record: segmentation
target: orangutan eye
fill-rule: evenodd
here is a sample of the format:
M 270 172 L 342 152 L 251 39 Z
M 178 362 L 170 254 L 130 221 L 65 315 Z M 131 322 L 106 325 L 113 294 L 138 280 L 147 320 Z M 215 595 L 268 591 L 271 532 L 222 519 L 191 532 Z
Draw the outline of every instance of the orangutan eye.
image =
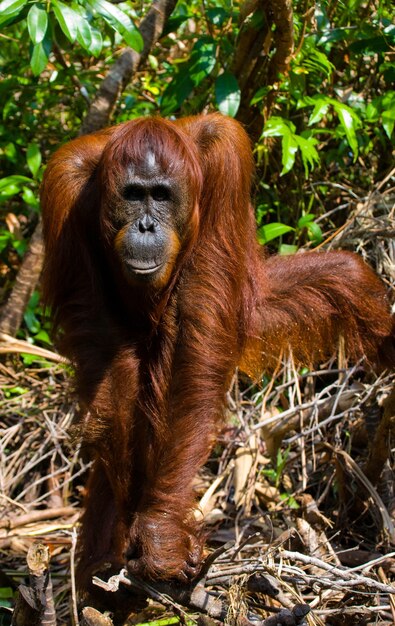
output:
M 144 200 L 146 192 L 145 188 L 141 185 L 132 184 L 127 186 L 124 191 L 124 196 L 126 200 L 131 201 L 140 201 Z

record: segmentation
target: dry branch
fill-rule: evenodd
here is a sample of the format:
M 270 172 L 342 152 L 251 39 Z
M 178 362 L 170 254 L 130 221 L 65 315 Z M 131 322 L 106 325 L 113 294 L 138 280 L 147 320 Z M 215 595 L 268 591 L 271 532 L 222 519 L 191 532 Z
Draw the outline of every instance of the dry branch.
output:
M 69 506 L 70 507 L 63 507 L 48 509 L 32 511 L 23 515 L 5 518 L 0 520 L 0 527 L 9 530 L 24 526 L 28 524 L 35 523 L 44 520 L 54 519 L 62 517 L 68 517 L 77 513 L 77 509 Z
M 60 363 L 66 363 L 66 360 L 58 354 L 54 352 L 29 343 L 26 341 L 18 340 L 11 336 L 0 331 L 0 354 L 17 353 L 22 353 L 34 355 L 44 359 Z
M 42 267 L 44 255 L 44 246 L 42 236 L 42 225 L 40 220 L 30 240 L 29 247 L 25 254 L 17 275 L 12 291 L 6 303 L 1 310 L 0 319 L 0 332 L 14 337 L 21 324 L 24 312 L 39 279 Z

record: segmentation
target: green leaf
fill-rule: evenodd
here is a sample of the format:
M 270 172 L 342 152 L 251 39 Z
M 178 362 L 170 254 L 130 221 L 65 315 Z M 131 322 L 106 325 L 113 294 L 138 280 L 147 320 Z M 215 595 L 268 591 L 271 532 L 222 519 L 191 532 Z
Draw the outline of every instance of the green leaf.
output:
M 282 137 L 282 162 L 283 168 L 281 172 L 281 175 L 288 173 L 292 168 L 294 164 L 298 145 L 295 135 L 288 129 L 284 133 Z
M 216 78 L 215 87 L 215 97 L 219 109 L 223 114 L 235 117 L 240 104 L 241 92 L 237 81 L 234 75 L 228 72 L 225 72 Z
M 3 587 L 1 588 L 0 589 L 0 598 L 3 599 L 12 598 L 13 596 L 13 592 L 12 588 L 8 587 Z
M 348 107 L 342 103 L 336 102 L 334 106 L 339 118 L 339 120 L 345 132 L 347 140 L 354 155 L 354 161 L 357 157 L 358 153 L 358 144 L 355 130 L 357 126 L 359 121 L 354 112 Z
M 273 115 L 266 123 L 261 137 L 267 137 L 278 136 L 282 137 L 282 162 L 283 168 L 280 175 L 288 173 L 292 168 L 294 164 L 297 151 L 300 150 L 306 177 L 308 174 L 309 167 L 313 168 L 314 164 L 319 162 L 319 156 L 315 147 L 317 140 L 311 136 L 306 138 L 295 133 L 295 125 L 288 120 Z
M 268 86 L 264 87 L 262 87 L 257 90 L 250 102 L 251 106 L 258 103 L 265 99 L 270 91 L 271 88 Z
M 102 50 L 103 46 L 103 41 L 102 36 L 99 30 L 95 28 L 90 27 L 91 29 L 91 33 L 92 39 L 91 44 L 89 49 L 90 53 L 97 57 L 99 56 Z
M 315 164 L 318 164 L 320 161 L 319 155 L 315 147 L 318 142 L 315 138 L 311 136 L 307 138 L 300 136 L 295 135 L 295 139 L 299 149 L 300 149 L 302 160 L 304 167 L 306 177 L 308 176 L 309 168 L 313 169 Z
M 87 20 L 81 17 L 77 27 L 77 41 L 83 48 L 89 52 L 91 51 L 92 41 L 92 30 L 90 25 Z
M 229 14 L 226 10 L 221 7 L 216 7 L 218 8 L 213 8 L 207 9 L 206 14 L 210 22 L 216 26 L 221 27 L 229 16 Z
M 45 330 L 40 330 L 34 337 L 35 342 L 38 341 L 40 341 L 46 343 L 50 345 L 52 344 L 51 340 L 48 334 Z
M 395 119 L 395 108 L 391 109 L 389 109 L 385 111 L 383 111 L 382 116 L 382 124 L 385 131 L 389 139 L 391 139 L 391 136 L 394 129 Z
M 20 188 L 21 187 L 26 183 L 30 183 L 34 182 L 30 178 L 20 175 L 10 175 L 12 176 L 5 177 L 1 179 L 0 180 L 0 192 L 7 188 L 7 187 L 11 185 L 15 185 L 19 187 Z
M 382 98 L 382 106 L 383 108 L 381 118 L 383 127 L 389 139 L 390 139 L 394 128 L 395 114 L 395 91 L 389 90 Z
M 181 25 L 189 19 L 194 17 L 192 12 L 188 12 L 181 15 L 173 15 L 169 17 L 165 24 L 163 32 L 163 37 L 171 33 L 176 32 Z
M 13 234 L 8 231 L 2 231 L 4 232 L 0 232 L 0 252 L 3 252 L 12 241 L 13 239 Z
M 15 396 L 20 396 L 28 392 L 28 389 L 20 386 L 16 386 L 12 387 L 4 388 L 4 393 L 5 397 L 9 398 Z
M 38 6 L 39 5 L 34 4 L 30 9 L 27 17 L 27 21 L 29 34 L 33 44 L 37 44 L 41 42 L 44 38 L 47 29 L 48 23 L 48 16 L 46 11 Z
M 18 186 L 14 185 L 9 185 L 0 192 L 0 203 L 2 203 L 6 201 L 11 197 L 19 193 L 20 192 L 20 188 Z
M 48 61 L 48 54 L 46 48 L 42 42 L 34 45 L 30 61 L 30 64 L 34 75 L 37 76 L 46 68 Z
M 320 227 L 317 223 L 313 222 L 311 222 L 306 225 L 308 233 L 309 239 L 317 245 L 323 241 L 323 235 L 322 231 Z
M 39 207 L 39 203 L 34 193 L 31 189 L 27 187 L 23 187 L 22 194 L 23 201 L 28 205 L 36 209 Z
M 325 116 L 329 108 L 329 104 L 324 97 L 324 99 L 319 99 L 316 103 L 312 113 L 309 119 L 308 124 L 310 126 L 319 122 Z
M 262 245 L 284 234 L 296 230 L 288 225 L 281 223 L 274 222 L 267 225 L 260 227 L 257 232 L 258 241 Z
M 34 334 L 39 332 L 41 328 L 41 325 L 35 314 L 34 310 L 30 309 L 27 309 L 24 315 L 24 320 L 30 332 Z
M 310 222 L 314 221 L 314 215 L 310 213 L 309 213 L 299 218 L 299 219 L 297 223 L 298 228 L 303 228 L 309 224 Z
M 27 164 L 34 178 L 37 174 L 41 164 L 41 153 L 38 144 L 34 143 L 29 143 L 27 150 Z
M 323 240 L 323 236 L 321 228 L 318 224 L 314 222 L 314 214 L 308 213 L 300 218 L 297 223 L 298 229 L 302 230 L 303 228 L 307 229 L 308 236 L 310 240 L 317 244 Z
M 191 54 L 189 69 L 190 76 L 195 86 L 198 86 L 211 72 L 214 68 L 216 63 L 216 45 L 214 41 L 200 39 L 195 45 Z
M 302 61 L 301 66 L 306 68 L 309 72 L 309 73 L 317 75 L 323 74 L 329 79 L 335 68 L 333 64 L 329 60 L 327 56 L 322 52 L 318 50 L 310 45 L 307 50 L 304 56 Z M 312 42 L 311 38 L 307 41 Z
M 56 18 L 59 24 L 61 29 L 67 38 L 71 43 L 75 42 L 77 35 L 78 25 L 81 17 L 75 10 L 68 6 L 64 4 L 58 0 L 52 0 L 52 4 Z
M 18 14 L 22 8 L 26 5 L 28 0 L 3 0 L 0 4 L 0 12 L 1 16 L 9 16 L 13 14 Z
M 275 116 L 270 117 L 265 124 L 265 126 L 261 136 L 264 137 L 278 136 L 282 136 L 290 132 L 294 133 L 296 129 L 293 123 L 282 118 Z
M 88 0 L 90 4 L 99 15 L 113 28 L 121 35 L 128 45 L 138 52 L 143 51 L 144 41 L 139 31 L 127 14 L 106 0 Z
M 0 2 L 0 25 L 6 25 L 19 15 L 19 14 L 27 3 L 29 0 L 3 0 L 3 2 Z
M 282 244 L 279 246 L 278 253 L 279 255 L 284 256 L 295 254 L 299 248 L 295 245 L 286 244 Z
M 207 77 L 215 67 L 216 61 L 215 53 L 216 51 L 216 44 L 209 38 L 198 40 L 191 53 L 190 59 L 182 64 L 180 68 L 166 88 L 162 96 L 161 103 L 161 111 L 163 115 L 169 115 L 178 109 L 194 88 L 200 84 L 203 79 Z

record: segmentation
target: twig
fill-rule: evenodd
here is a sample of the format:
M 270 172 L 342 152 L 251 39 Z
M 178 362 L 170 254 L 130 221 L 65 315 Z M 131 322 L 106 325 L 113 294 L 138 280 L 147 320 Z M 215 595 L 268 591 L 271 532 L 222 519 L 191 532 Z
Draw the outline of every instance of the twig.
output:
M 4 528 L 8 530 L 45 520 L 53 519 L 61 517 L 66 517 L 77 514 L 78 510 L 74 507 L 61 507 L 42 510 L 32 511 L 25 514 L 13 517 L 10 517 L 0 520 L 0 528 Z
M 71 584 L 72 606 L 72 611 L 74 626 L 79 626 L 78 612 L 77 603 L 76 580 L 75 579 L 75 559 L 77 540 L 77 533 L 74 527 L 72 531 L 71 536 L 72 541 L 71 545 L 70 554 L 70 572 Z
M 46 359 L 60 363 L 66 363 L 67 361 L 57 353 L 51 351 L 29 343 L 25 341 L 16 339 L 12 336 L 3 332 L 0 332 L 0 354 L 15 353 L 24 353 L 34 355 Z
M 336 576 L 336 583 L 342 586 L 349 586 L 348 584 L 344 585 L 344 583 L 351 583 L 351 586 L 359 586 L 361 585 L 380 592 L 390 594 L 395 594 L 395 587 L 378 582 L 370 578 L 363 576 L 357 576 L 347 570 L 344 570 L 327 563 L 316 557 L 308 556 L 301 553 L 282 549 L 283 556 L 293 561 L 298 561 L 308 565 L 313 565 L 327 571 L 331 576 L 331 582 Z M 320 580 L 323 582 L 323 578 Z

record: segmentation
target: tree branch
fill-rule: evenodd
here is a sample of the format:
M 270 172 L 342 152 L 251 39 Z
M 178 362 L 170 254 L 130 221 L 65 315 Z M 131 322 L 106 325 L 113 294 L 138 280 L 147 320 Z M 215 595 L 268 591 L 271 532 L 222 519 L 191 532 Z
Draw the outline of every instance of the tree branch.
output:
M 151 7 L 146 16 L 142 21 L 139 28 L 144 41 L 144 46 L 141 54 L 130 48 L 125 49 L 109 71 L 107 76 L 102 82 L 84 120 L 80 131 L 80 135 L 97 131 L 106 126 L 109 122 L 119 96 L 132 78 L 134 73 L 144 64 L 153 46 L 161 36 L 166 21 L 172 12 L 176 4 L 176 0 L 154 0 Z

